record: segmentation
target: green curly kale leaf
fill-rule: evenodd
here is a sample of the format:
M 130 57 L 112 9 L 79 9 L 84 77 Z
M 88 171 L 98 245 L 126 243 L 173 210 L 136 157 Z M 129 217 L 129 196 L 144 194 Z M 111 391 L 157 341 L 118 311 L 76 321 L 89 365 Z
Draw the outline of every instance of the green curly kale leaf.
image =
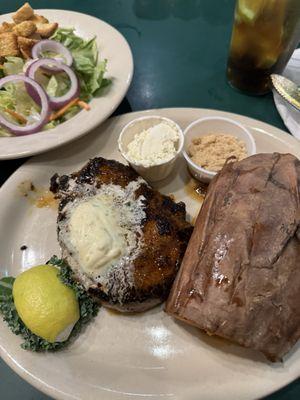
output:
M 80 330 L 82 325 L 88 323 L 95 315 L 96 317 L 99 307 L 99 305 L 88 295 L 86 291 L 81 284 L 74 280 L 73 273 L 71 269 L 65 261 L 60 259 L 56 256 L 54 256 L 46 263 L 59 267 L 60 271 L 59 276 L 62 282 L 74 290 L 79 303 L 80 311 L 80 319 L 73 329 L 73 330 Z
M 18 315 L 14 303 L 12 293 L 12 289 L 15 278 L 11 277 L 5 277 L 0 280 L 0 314 L 2 314 L 4 320 L 8 325 L 12 332 L 23 337 L 24 341 L 20 346 L 24 349 L 38 352 L 41 351 L 55 351 L 64 348 L 79 334 L 83 327 L 97 315 L 99 307 L 91 298 L 80 284 L 74 280 L 72 271 L 68 265 L 62 260 L 55 256 L 54 256 L 46 263 L 59 267 L 59 277 L 63 283 L 70 287 L 75 291 L 76 297 L 79 303 L 80 313 L 80 317 L 67 340 L 63 342 L 59 342 L 51 343 L 32 333 L 24 324 Z

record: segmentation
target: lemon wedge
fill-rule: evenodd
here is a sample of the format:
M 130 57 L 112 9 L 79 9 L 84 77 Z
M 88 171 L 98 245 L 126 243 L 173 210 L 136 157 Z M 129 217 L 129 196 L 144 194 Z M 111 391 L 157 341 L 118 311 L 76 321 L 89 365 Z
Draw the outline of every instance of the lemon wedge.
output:
M 264 7 L 265 3 L 266 0 L 238 0 L 238 9 L 237 7 L 238 15 L 239 19 L 240 19 L 246 22 L 250 22 L 250 23 L 256 20 L 256 19 L 259 15 L 261 11 Z
M 13 286 L 13 297 L 15 306 L 19 316 L 28 329 L 33 333 L 46 340 L 52 343 L 65 341 L 67 339 L 80 316 L 79 305 L 74 291 L 62 283 L 58 276 L 59 269 L 51 265 L 40 265 L 27 270 L 19 275 L 15 280 Z

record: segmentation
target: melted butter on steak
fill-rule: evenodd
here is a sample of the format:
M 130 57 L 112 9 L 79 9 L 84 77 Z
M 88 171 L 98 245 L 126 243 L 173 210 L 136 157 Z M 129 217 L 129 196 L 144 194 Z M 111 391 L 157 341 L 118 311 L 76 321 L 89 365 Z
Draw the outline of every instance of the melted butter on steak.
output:
M 75 273 L 77 278 L 99 302 L 122 311 L 141 311 L 162 302 L 166 297 L 177 272 L 190 236 L 192 228 L 185 218 L 185 205 L 181 203 L 176 204 L 172 199 L 154 190 L 137 174 L 131 168 L 114 161 L 97 158 L 92 160 L 80 171 L 71 175 L 55 176 L 51 179 L 51 189 L 60 201 L 58 220 L 58 239 L 62 249 L 62 255 L 67 261 Z

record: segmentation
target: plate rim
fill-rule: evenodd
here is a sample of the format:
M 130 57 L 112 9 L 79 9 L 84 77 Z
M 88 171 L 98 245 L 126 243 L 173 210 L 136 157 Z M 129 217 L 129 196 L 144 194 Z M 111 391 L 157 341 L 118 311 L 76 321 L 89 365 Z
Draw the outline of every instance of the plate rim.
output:
M 125 97 L 128 91 L 132 81 L 134 73 L 134 62 L 132 50 L 127 40 L 123 34 L 111 24 L 95 16 L 89 14 L 71 10 L 61 9 L 38 8 L 38 9 L 33 10 L 38 13 L 63 13 L 71 15 L 75 15 L 78 17 L 88 17 L 96 22 L 100 22 L 109 29 L 113 30 L 120 38 L 122 40 L 128 54 L 129 61 L 128 66 L 128 73 L 127 78 L 124 83 L 123 91 L 120 91 L 115 102 L 112 107 L 110 107 L 101 119 L 92 123 L 87 131 L 83 127 L 75 137 L 73 136 L 63 141 L 58 140 L 54 143 L 41 144 L 36 150 L 26 150 L 24 151 L 20 150 L 6 154 L 0 152 L 0 161 L 9 160 L 28 157 L 38 155 L 58 148 L 84 136 L 103 123 L 110 117 L 120 104 Z M 15 13 L 13 12 L 0 15 L 1 19 L 11 18 L 11 16 Z M 3 138 L 7 140 L 7 137 Z M 50 131 L 46 133 L 52 132 Z
M 130 117 L 132 119 L 152 113 L 158 112 L 163 113 L 173 112 L 174 115 L 188 110 L 191 112 L 202 112 L 215 113 L 216 116 L 226 116 L 234 119 L 236 117 L 244 120 L 244 123 L 257 130 L 262 130 L 269 135 L 274 136 L 267 130 L 271 128 L 277 137 L 282 137 L 288 141 L 292 145 L 298 146 L 300 151 L 300 142 L 290 134 L 272 125 L 256 119 L 239 114 L 220 110 L 204 108 L 188 107 L 168 107 L 164 108 L 159 108 L 140 111 L 136 111 L 109 118 L 101 125 L 101 129 L 106 129 L 105 125 L 115 121 L 126 120 Z M 82 400 L 82 398 L 72 395 L 45 383 L 24 368 L 11 357 L 0 342 L 0 356 L 7 365 L 24 380 L 43 393 L 56 399 L 63 400 Z M 23 170 L 32 164 L 41 161 L 43 157 L 47 157 L 48 153 L 45 153 L 31 158 L 19 167 L 9 177 L 0 188 L 0 196 L 3 191 L 10 191 L 14 181 Z M 276 389 L 273 388 L 265 392 L 263 396 L 267 396 L 287 386 L 298 379 L 296 378 L 283 385 L 279 385 Z M 67 145 L 72 147 L 72 142 Z

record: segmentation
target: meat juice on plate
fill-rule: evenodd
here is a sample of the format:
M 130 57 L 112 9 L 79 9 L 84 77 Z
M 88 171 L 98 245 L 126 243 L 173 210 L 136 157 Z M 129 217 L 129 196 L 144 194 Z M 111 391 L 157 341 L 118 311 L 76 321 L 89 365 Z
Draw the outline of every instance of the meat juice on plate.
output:
M 237 0 L 229 54 L 227 74 L 230 84 L 235 87 L 253 94 L 263 94 L 269 91 L 269 77 L 272 72 L 281 73 L 293 51 L 298 45 L 300 38 L 300 0 Z

